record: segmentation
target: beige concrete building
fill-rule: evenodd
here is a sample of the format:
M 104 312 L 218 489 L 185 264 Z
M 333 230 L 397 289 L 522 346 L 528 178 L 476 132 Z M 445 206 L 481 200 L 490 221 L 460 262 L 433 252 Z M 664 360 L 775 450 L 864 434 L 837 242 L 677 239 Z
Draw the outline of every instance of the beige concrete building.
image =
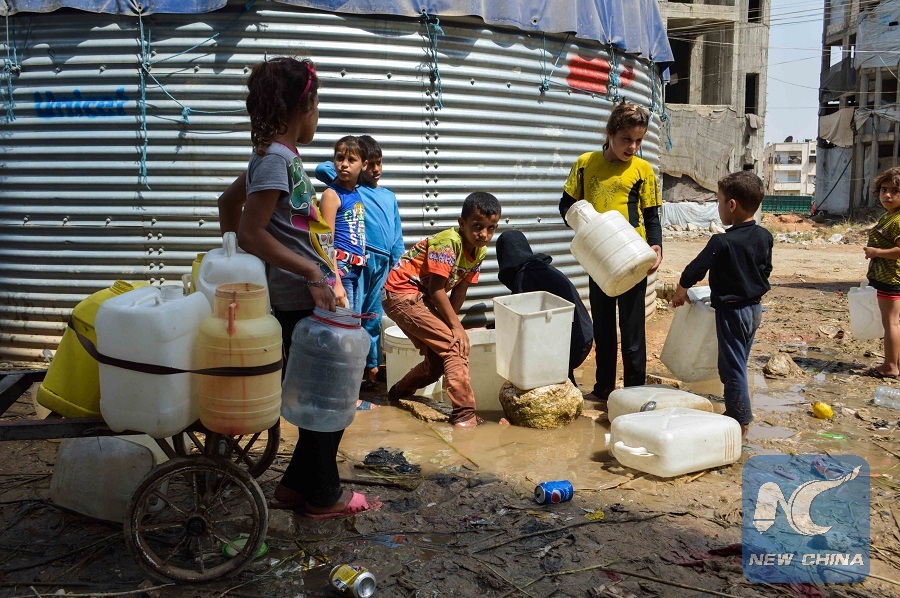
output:
M 803 142 L 789 142 L 769 144 L 764 148 L 764 161 L 761 175 L 765 185 L 765 194 L 770 195 L 794 195 L 813 196 L 815 192 L 816 170 L 816 142 L 808 140 Z
M 900 0 L 825 0 L 820 88 L 819 133 L 816 203 L 817 210 L 843 214 L 875 206 L 877 202 L 872 192 L 872 181 L 881 171 L 900 164 L 900 89 L 898 83 L 898 58 L 900 51 Z
M 663 0 L 659 4 L 675 59 L 670 69 L 670 81 L 666 88 L 666 108 L 670 118 L 671 149 L 660 149 L 664 199 L 671 202 L 704 195 L 703 191 L 714 191 L 719 178 L 733 170 L 747 169 L 762 173 L 764 139 L 763 130 L 765 109 L 769 8 L 769 0 L 698 0 L 683 2 Z

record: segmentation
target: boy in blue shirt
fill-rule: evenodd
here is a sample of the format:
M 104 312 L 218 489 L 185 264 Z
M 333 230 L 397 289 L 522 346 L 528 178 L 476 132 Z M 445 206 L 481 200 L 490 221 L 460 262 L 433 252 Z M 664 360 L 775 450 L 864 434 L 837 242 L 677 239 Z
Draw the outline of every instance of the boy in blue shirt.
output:
M 718 369 L 720 379 L 724 386 L 725 413 L 739 422 L 744 436 L 753 417 L 746 369 L 753 340 L 761 321 L 761 298 L 770 288 L 768 278 L 772 270 L 773 237 L 769 232 L 755 222 L 754 215 L 762 201 L 764 191 L 762 180 L 749 170 L 728 174 L 718 181 L 717 201 L 719 214 L 723 224 L 730 227 L 725 233 L 713 235 L 701 253 L 684 269 L 672 302 L 676 308 L 688 301 L 687 289 L 703 279 L 708 271 L 712 306 L 715 310 L 718 347 Z
M 362 200 L 365 212 L 366 232 L 366 263 L 359 284 L 359 291 L 362 296 L 360 312 L 375 315 L 375 317 L 363 319 L 361 324 L 371 337 L 362 390 L 374 390 L 378 387 L 376 379 L 379 364 L 383 310 L 381 299 L 381 291 L 389 273 L 405 250 L 397 199 L 393 192 L 386 188 L 377 186 L 382 174 L 382 149 L 375 139 L 368 135 L 361 135 L 356 138 L 367 157 L 367 164 L 357 190 Z M 316 167 L 316 178 L 329 185 L 334 181 L 336 173 L 332 162 L 324 162 Z

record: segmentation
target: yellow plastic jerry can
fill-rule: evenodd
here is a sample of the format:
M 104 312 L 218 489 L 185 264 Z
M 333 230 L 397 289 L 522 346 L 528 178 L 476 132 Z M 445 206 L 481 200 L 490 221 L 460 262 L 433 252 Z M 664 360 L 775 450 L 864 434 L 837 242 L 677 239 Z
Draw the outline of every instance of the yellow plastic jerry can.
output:
M 73 418 L 100 417 L 100 393 L 98 364 L 85 350 L 71 328 L 66 328 L 57 350 L 43 381 L 38 389 L 37 400 L 39 404 L 65 417 Z M 95 343 L 97 339 L 94 327 L 95 316 L 101 304 L 107 299 L 149 284 L 143 281 L 133 282 L 117 281 L 110 287 L 94 293 L 76 305 L 72 313 L 73 324 L 80 333 Z

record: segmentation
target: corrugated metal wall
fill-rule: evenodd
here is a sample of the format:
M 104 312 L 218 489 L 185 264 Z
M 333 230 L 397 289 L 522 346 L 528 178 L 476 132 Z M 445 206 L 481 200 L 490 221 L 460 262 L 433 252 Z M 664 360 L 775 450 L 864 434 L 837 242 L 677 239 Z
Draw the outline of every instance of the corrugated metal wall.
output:
M 344 134 L 373 134 L 385 149 L 384 183 L 398 195 L 407 244 L 454 224 L 463 198 L 473 190 L 491 190 L 504 204 L 502 227 L 524 229 L 535 250 L 553 255 L 555 264 L 586 290 L 587 278 L 567 249 L 571 233 L 561 222 L 556 205 L 570 165 L 580 153 L 598 148 L 615 93 L 648 107 L 652 100 L 649 63 L 620 54 L 611 61 L 620 85 L 606 89 L 610 58 L 604 47 L 561 35 L 544 36 L 489 28 L 477 20 L 442 20 L 437 40 L 442 110 L 431 75 L 434 63 L 426 25 L 414 20 L 329 14 L 272 3 L 245 11 L 243 1 L 204 15 L 153 15 L 142 20 L 74 11 L 15 15 L 15 44 L 23 70 L 12 78 L 15 120 L 1 126 L 0 139 L 0 360 L 40 361 L 42 349 L 55 349 L 73 305 L 119 278 L 177 283 L 197 253 L 215 246 L 218 234 L 216 196 L 244 169 L 249 155 L 249 127 L 243 103 L 248 69 L 267 55 L 309 55 L 319 66 L 321 117 L 315 141 L 300 151 L 310 174 L 318 162 L 329 159 L 332 142 Z M 507 292 L 496 280 L 496 263 L 491 250 L 481 283 L 472 290 L 467 307 L 471 321 L 482 320 L 493 296 Z M 165 89 L 148 77 L 146 87 L 146 187 L 141 176 L 142 133 L 140 69 L 142 24 L 153 74 Z M 643 147 L 643 156 L 658 166 L 659 120 L 655 117 Z M 549 91 L 539 89 L 544 76 L 550 76 Z

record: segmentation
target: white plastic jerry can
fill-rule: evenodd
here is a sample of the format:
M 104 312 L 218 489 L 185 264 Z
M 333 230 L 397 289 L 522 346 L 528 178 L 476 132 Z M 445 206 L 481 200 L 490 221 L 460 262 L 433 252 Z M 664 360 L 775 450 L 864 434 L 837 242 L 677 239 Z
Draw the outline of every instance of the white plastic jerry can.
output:
M 612 423 L 609 446 L 612 454 L 621 465 L 661 477 L 666 478 L 732 463 L 740 459 L 742 438 L 740 425 L 734 419 L 727 416 L 690 409 L 674 408 L 634 413 L 620 416 Z
M 97 349 L 104 355 L 137 363 L 188 370 L 192 369 L 200 324 L 211 312 L 209 304 L 201 293 L 184 296 L 181 286 L 173 287 L 143 287 L 107 300 L 101 305 L 96 317 Z M 168 437 L 180 432 L 199 418 L 199 412 L 194 375 L 189 373 L 158 374 L 100 363 L 100 411 L 108 426 L 115 432 L 131 431 L 144 433 L 156 438 Z
M 207 297 L 211 310 L 214 306 L 216 290 L 218 286 L 231 283 L 248 283 L 260 285 L 268 289 L 265 265 L 259 258 L 240 249 L 237 244 L 237 238 L 235 232 L 228 232 L 223 235 L 222 247 L 210 250 L 204 254 L 197 268 L 197 273 L 193 280 L 193 288 Z
M 718 378 L 718 345 L 716 331 L 715 311 L 710 304 L 710 287 L 693 287 L 687 291 L 691 302 L 677 308 L 660 356 L 662 362 L 680 381 L 693 382 Z
M 621 213 L 615 210 L 598 213 L 590 203 L 580 199 L 568 209 L 565 220 L 575 232 L 570 251 L 592 279 L 598 284 L 605 294 L 611 297 L 620 295 L 632 288 L 645 277 L 656 260 L 656 254 L 653 250 Z
M 885 335 L 880 311 L 878 306 L 876 289 L 868 286 L 868 281 L 864 280 L 859 286 L 849 289 L 848 296 L 851 330 L 854 337 L 861 340 L 867 340 L 881 338 Z
M 708 412 L 713 412 L 712 403 L 706 398 L 689 392 L 662 385 L 648 385 L 642 386 L 627 387 L 615 390 L 609 395 L 608 404 L 608 418 L 611 423 L 620 416 L 632 413 L 660 410 L 672 407 L 678 407 Z

